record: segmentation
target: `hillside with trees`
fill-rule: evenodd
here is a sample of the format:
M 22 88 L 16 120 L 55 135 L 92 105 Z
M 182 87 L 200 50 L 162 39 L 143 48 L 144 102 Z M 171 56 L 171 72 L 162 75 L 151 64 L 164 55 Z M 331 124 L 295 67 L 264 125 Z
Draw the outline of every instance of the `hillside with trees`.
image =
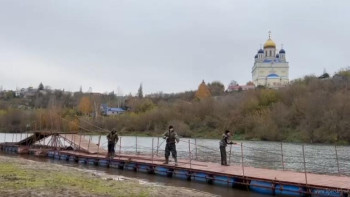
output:
M 335 143 L 346 144 L 350 143 L 350 70 L 342 70 L 332 77 L 321 78 L 313 76 L 308 76 L 293 81 L 286 87 L 277 90 L 260 87 L 254 90 L 240 91 L 228 93 L 224 91 L 224 87 L 220 82 L 204 83 L 200 84 L 198 91 L 191 91 L 175 94 L 167 94 L 161 93 L 142 96 L 142 84 L 137 95 L 133 96 L 117 97 L 114 93 L 102 94 L 75 92 L 74 94 L 56 90 L 48 90 L 40 86 L 31 96 L 23 97 L 18 97 L 11 91 L 1 93 L 0 104 L 0 132 L 22 132 L 32 130 L 73 131 L 88 132 L 104 132 L 108 129 L 115 128 L 124 135 L 133 134 L 158 135 L 164 131 L 171 123 L 182 137 L 203 137 L 214 138 L 220 136 L 223 130 L 228 129 L 235 132 L 235 137 L 239 139 L 321 143 Z M 114 116 L 102 116 L 99 110 L 102 103 L 106 103 L 111 106 L 121 105 L 127 112 Z

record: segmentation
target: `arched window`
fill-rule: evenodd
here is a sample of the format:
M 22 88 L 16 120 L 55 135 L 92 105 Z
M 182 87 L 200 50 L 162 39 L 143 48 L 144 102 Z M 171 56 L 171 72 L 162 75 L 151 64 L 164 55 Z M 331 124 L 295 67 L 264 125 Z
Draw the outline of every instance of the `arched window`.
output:
M 270 49 L 269 53 L 271 57 L 272 55 L 272 51 Z

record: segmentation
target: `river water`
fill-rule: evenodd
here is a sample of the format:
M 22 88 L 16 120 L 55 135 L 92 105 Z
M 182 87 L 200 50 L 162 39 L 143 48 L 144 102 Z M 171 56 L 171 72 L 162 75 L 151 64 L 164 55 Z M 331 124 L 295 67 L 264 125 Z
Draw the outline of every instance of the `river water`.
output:
M 324 174 L 340 174 L 350 176 L 350 146 L 342 146 L 311 144 L 305 144 L 253 141 L 236 141 L 237 145 L 227 146 L 228 159 L 231 165 L 242 165 L 242 154 L 244 166 L 250 166 L 262 168 L 299 171 L 304 173 L 304 157 L 306 170 L 308 172 Z M 237 196 L 257 196 L 257 194 L 236 190 L 229 188 L 224 188 L 197 183 L 157 176 L 151 176 L 146 174 L 112 169 L 98 168 L 110 174 L 114 173 L 129 177 L 134 177 L 161 184 L 188 187 L 224 196 L 234 195 Z M 215 139 L 196 139 L 182 138 L 177 145 L 177 149 L 179 158 L 188 159 L 191 155 L 191 159 L 196 159 L 196 160 L 220 163 L 219 141 Z M 116 147 L 116 152 L 139 154 L 152 154 L 164 155 L 165 143 L 162 138 L 154 137 L 121 136 Z M 25 138 L 28 134 L 20 134 L 0 133 L 0 142 L 15 142 Z M 100 140 L 101 147 L 107 150 L 107 141 L 106 136 L 90 135 L 84 137 L 97 145 Z M 51 141 L 49 138 L 44 141 L 38 143 L 43 144 L 47 144 Z M 62 141 L 62 145 L 69 146 L 69 143 Z M 89 168 L 97 168 L 91 166 L 85 166 Z

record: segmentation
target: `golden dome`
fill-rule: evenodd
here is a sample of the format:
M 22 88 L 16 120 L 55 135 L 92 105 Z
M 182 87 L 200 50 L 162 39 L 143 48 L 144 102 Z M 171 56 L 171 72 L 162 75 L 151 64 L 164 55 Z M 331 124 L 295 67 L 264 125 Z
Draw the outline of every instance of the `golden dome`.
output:
M 276 48 L 276 43 L 275 45 L 274 41 L 270 40 L 272 39 L 270 38 L 265 42 L 264 47 L 265 48 Z

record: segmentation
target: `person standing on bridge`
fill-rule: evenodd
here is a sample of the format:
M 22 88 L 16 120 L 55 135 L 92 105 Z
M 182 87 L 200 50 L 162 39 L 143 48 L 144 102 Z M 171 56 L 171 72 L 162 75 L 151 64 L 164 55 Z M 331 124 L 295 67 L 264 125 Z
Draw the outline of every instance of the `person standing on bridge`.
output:
M 229 143 L 230 135 L 231 137 L 230 132 L 229 130 L 226 130 L 224 134 L 222 135 L 222 139 L 220 141 L 220 145 L 221 161 L 221 165 L 223 165 L 228 166 L 227 161 L 226 152 L 226 148 L 227 144 L 237 144 L 230 141 Z
M 108 145 L 108 156 L 109 158 L 113 158 L 115 154 L 115 146 L 119 139 L 118 135 L 116 131 L 116 129 L 112 129 L 112 131 L 107 135 Z
M 166 140 L 165 153 L 165 160 L 164 164 L 168 164 L 169 163 L 169 159 L 170 153 L 171 152 L 173 159 L 174 157 L 175 165 L 177 165 L 177 157 L 176 144 L 174 144 L 179 142 L 179 138 L 172 125 L 170 125 L 168 131 L 167 131 L 163 134 L 163 138 Z

